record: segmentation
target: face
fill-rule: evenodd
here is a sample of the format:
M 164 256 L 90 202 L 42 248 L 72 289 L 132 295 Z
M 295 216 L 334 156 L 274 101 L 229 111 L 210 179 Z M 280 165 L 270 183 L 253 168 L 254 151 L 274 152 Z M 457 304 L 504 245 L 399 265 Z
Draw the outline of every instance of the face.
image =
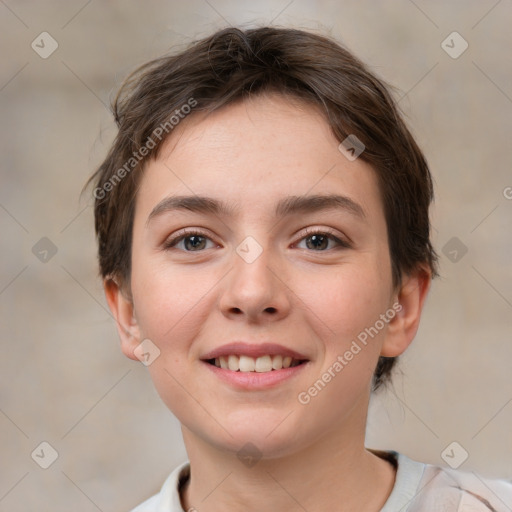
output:
M 195 113 L 175 129 L 158 158 L 147 165 L 138 192 L 133 231 L 131 290 L 133 306 L 128 301 L 118 311 L 133 336 L 122 335 L 124 352 L 132 358 L 141 340 L 150 339 L 153 354 L 160 353 L 148 368 L 159 395 L 178 418 L 187 434 L 222 449 L 236 451 L 250 440 L 269 458 L 295 452 L 336 431 L 349 436 L 364 429 L 373 370 L 387 343 L 392 347 L 394 327 L 400 317 L 395 303 L 399 297 L 393 287 L 386 224 L 375 172 L 359 158 L 351 162 L 341 153 L 325 119 L 313 107 L 276 96 L 260 97 L 221 109 L 206 117 Z

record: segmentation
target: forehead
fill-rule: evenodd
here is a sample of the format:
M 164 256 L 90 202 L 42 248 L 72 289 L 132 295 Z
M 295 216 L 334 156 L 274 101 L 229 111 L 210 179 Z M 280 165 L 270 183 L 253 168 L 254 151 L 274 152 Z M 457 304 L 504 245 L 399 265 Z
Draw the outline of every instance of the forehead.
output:
M 300 100 L 287 98 L 280 95 L 265 95 L 223 107 L 207 115 L 201 112 L 192 114 L 178 125 L 164 143 L 157 158 L 146 165 L 137 196 L 137 211 L 147 218 L 158 203 L 172 195 L 197 195 L 217 198 L 239 215 L 255 215 L 256 211 L 266 216 L 286 196 L 341 194 L 357 203 L 366 214 L 381 216 L 382 211 L 376 175 L 372 167 L 361 159 L 350 161 L 338 149 L 339 144 L 325 118 L 318 108 Z

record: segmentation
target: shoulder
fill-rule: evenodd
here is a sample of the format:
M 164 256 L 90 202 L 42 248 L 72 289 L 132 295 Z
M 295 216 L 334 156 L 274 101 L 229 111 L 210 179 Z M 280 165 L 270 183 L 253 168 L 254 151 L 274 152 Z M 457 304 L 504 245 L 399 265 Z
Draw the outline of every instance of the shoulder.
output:
M 512 481 L 486 478 L 474 472 L 456 470 L 445 467 L 422 463 L 415 461 L 402 454 L 391 452 L 395 454 L 398 465 L 395 486 L 382 512 L 395 512 L 401 509 L 408 512 L 429 512 L 434 510 L 438 512 L 510 512 L 512 508 Z
M 160 493 L 153 496 L 142 503 L 129 512 L 156 512 L 159 510 L 158 506 L 160 499 Z
M 177 467 L 168 477 L 164 483 L 159 493 L 150 498 L 131 510 L 131 512 L 183 512 L 180 501 L 179 486 L 189 477 L 190 471 L 190 466 L 188 461 Z
M 510 511 L 512 506 L 512 481 L 486 478 L 474 472 L 467 472 L 431 465 L 426 465 L 424 476 L 421 485 L 424 490 L 426 506 L 434 506 L 444 500 L 449 504 L 458 507 L 453 509 L 462 512 L 501 512 Z

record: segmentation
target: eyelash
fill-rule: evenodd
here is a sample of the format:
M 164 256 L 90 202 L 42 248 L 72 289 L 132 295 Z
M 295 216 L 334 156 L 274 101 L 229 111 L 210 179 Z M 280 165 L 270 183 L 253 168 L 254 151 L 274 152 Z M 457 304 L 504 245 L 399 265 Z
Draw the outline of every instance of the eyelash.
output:
M 351 248 L 351 244 L 347 241 L 339 238 L 329 229 L 323 229 L 307 228 L 304 234 L 299 240 L 299 242 L 309 237 L 316 235 L 324 236 L 331 240 L 333 240 L 338 244 L 338 248 L 342 248 L 346 249 Z M 320 251 L 312 251 L 315 252 L 325 252 L 325 249 Z
M 333 232 L 328 229 L 312 229 L 308 228 L 297 243 L 301 242 L 303 240 L 312 236 L 318 235 L 326 237 L 330 240 L 336 241 L 338 248 L 351 248 L 351 244 L 347 241 L 339 239 Z M 166 250 L 170 250 L 183 240 L 192 236 L 200 236 L 211 241 L 211 239 L 208 234 L 200 230 L 183 230 L 179 235 L 165 241 L 163 247 Z M 184 250 L 183 252 L 193 253 L 194 252 L 202 252 L 202 250 L 196 251 L 188 251 Z M 328 249 L 316 251 L 312 250 L 310 252 L 326 252 Z

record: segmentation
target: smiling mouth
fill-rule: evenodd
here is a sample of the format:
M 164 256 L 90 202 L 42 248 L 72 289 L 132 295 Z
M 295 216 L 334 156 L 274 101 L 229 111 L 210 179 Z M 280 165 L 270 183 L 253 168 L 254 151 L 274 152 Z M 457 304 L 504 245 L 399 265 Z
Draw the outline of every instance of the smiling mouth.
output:
M 204 360 L 208 363 L 219 368 L 236 372 L 246 372 L 265 373 L 298 366 L 307 362 L 307 360 L 303 360 L 295 359 L 290 356 L 274 355 L 266 355 L 255 358 L 243 355 L 239 356 L 234 354 L 232 355 Z

